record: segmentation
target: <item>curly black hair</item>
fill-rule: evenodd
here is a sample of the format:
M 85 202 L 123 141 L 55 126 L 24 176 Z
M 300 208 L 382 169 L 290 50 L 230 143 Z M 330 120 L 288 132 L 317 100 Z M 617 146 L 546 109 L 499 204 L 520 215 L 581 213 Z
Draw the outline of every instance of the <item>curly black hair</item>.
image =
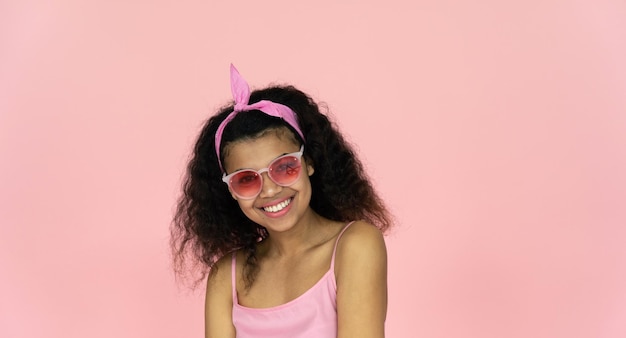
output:
M 220 150 L 222 160 L 228 144 L 239 140 L 254 139 L 272 130 L 287 128 L 296 143 L 305 143 L 304 157 L 316 168 L 310 179 L 312 190 L 310 206 L 316 213 L 330 220 L 346 222 L 354 220 L 366 220 L 385 232 L 391 225 L 391 217 L 383 202 L 376 193 L 355 153 L 328 117 L 320 112 L 318 105 L 306 94 L 292 86 L 274 86 L 251 92 L 250 104 L 263 100 L 268 100 L 288 106 L 295 112 L 305 140 L 301 140 L 299 135 L 283 120 L 255 110 L 237 114 L 224 130 Z M 192 277 L 194 287 L 204 279 L 221 257 L 238 249 L 244 250 L 247 258 L 244 267 L 244 279 L 249 287 L 252 283 L 257 269 L 256 246 L 259 241 L 269 236 L 268 231 L 245 216 L 221 179 L 222 173 L 215 150 L 215 135 L 219 125 L 235 107 L 231 104 L 223 108 L 206 122 L 196 142 L 187 170 L 183 185 L 183 189 L 170 230 L 174 270 L 178 277 Z

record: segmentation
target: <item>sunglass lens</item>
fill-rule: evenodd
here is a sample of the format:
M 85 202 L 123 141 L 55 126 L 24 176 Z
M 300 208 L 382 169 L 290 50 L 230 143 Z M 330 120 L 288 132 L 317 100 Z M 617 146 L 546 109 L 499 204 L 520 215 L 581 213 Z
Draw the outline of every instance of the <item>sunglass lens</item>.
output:
M 295 156 L 285 156 L 275 160 L 271 165 L 269 169 L 269 173 L 273 181 L 275 181 L 277 184 L 285 186 L 294 183 L 299 177 L 301 169 L 301 164 L 299 158 Z
M 256 195 L 260 190 L 261 186 L 261 180 L 260 175 L 253 171 L 242 171 L 232 177 L 230 184 L 231 188 L 234 192 L 236 194 L 243 197 L 252 197 Z

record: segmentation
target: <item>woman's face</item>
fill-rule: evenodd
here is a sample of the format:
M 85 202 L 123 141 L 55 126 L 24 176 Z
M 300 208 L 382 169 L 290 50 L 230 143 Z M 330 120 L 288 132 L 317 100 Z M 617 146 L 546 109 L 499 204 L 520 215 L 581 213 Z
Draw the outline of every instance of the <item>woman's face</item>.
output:
M 234 195 L 231 190 L 231 195 L 236 199 L 242 211 L 248 218 L 272 232 L 281 232 L 291 229 L 309 210 L 309 204 L 311 197 L 311 187 L 309 176 L 313 174 L 313 168 L 301 157 L 302 165 L 300 177 L 291 185 L 286 187 L 278 185 L 269 178 L 267 172 L 262 173 L 262 188 L 257 197 L 250 199 L 241 199 Z M 283 130 L 271 131 L 260 137 L 250 140 L 237 141 L 227 145 L 227 151 L 224 160 L 224 167 L 227 174 L 243 169 L 259 170 L 267 167 L 275 159 L 283 155 L 300 151 L 300 146 Z

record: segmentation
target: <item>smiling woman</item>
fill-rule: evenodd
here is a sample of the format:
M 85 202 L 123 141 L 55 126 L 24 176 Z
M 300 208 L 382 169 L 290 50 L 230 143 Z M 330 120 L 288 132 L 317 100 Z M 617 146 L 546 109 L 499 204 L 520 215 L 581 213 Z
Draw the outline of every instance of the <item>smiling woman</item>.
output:
M 386 249 L 382 235 L 391 225 L 390 216 L 368 179 L 359 160 L 341 135 L 310 97 L 293 87 L 272 87 L 252 92 L 235 68 L 231 66 L 231 86 L 235 101 L 207 121 L 196 143 L 171 231 L 171 240 L 176 270 L 180 276 L 195 276 L 194 282 L 200 282 L 208 273 L 205 309 L 206 337 L 383 337 L 387 303 Z

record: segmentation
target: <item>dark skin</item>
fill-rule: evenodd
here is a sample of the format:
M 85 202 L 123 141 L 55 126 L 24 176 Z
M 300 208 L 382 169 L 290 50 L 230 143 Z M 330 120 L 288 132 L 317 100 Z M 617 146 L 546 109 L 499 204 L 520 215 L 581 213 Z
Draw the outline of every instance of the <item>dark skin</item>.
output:
M 247 289 L 242 277 L 245 258 L 242 252 L 237 252 L 237 292 L 240 305 L 253 308 L 264 308 L 277 306 L 297 298 L 313 286 L 329 270 L 332 253 L 337 237 L 346 224 L 329 220 L 314 212 L 309 206 L 311 187 L 308 177 L 314 173 L 314 166 L 303 159 L 303 173 L 297 182 L 287 188 L 277 185 L 264 174 L 263 189 L 255 199 L 247 200 L 236 199 L 245 215 L 267 229 L 270 236 L 259 244 L 257 253 L 259 270 L 251 287 Z M 384 323 L 387 309 L 386 250 L 382 235 L 378 229 L 364 221 L 357 221 L 347 229 L 338 244 L 334 271 L 337 283 L 338 338 L 353 337 L 376 338 L 384 337 Z M 235 329 L 232 322 L 231 256 L 226 256 L 217 263 L 218 268 L 208 277 L 205 310 L 205 338 L 235 338 Z M 239 141 L 229 145 L 224 162 L 227 173 L 244 168 L 259 169 L 266 167 L 276 157 L 299 150 L 298 144 L 279 131 L 268 133 L 253 140 Z M 284 211 L 273 213 L 262 208 L 275 205 L 288 200 L 290 205 Z

